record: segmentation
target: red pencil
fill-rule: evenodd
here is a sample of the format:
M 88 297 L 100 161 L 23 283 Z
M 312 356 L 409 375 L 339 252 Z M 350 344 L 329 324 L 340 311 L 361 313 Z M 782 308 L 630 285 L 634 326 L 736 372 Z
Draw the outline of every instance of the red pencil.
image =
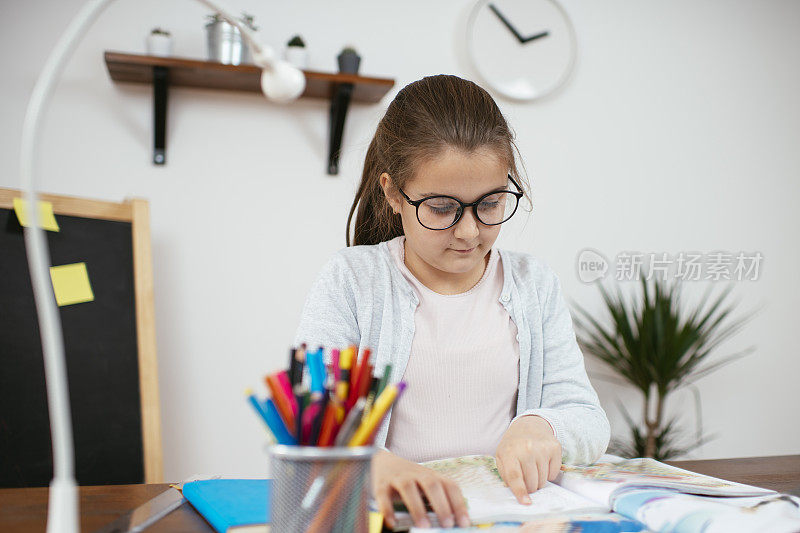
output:
M 367 366 L 363 376 L 361 378 L 360 388 L 359 393 L 359 397 L 365 397 L 368 395 L 372 379 L 373 370 L 374 368 L 371 363 L 367 363 Z
M 351 409 L 361 395 L 363 383 L 362 382 L 366 373 L 368 363 L 371 351 L 369 348 L 365 348 L 362 352 L 356 368 L 354 360 L 355 371 L 351 375 L 351 379 L 350 394 L 349 394 L 346 406 L 348 411 Z

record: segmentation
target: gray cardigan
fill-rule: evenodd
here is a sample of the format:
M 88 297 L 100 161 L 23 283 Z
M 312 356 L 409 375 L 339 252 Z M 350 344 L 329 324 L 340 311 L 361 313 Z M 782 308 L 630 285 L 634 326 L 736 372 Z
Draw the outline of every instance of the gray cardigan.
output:
M 605 452 L 610 436 L 609 422 L 589 381 L 558 278 L 552 269 L 533 255 L 494 248 L 500 253 L 504 277 L 500 301 L 517 327 L 520 357 L 520 377 L 515 418 L 536 413 L 550 422 L 562 447 L 562 460 L 569 464 L 586 464 L 594 462 Z M 295 347 L 304 342 L 310 347 L 342 348 L 352 344 L 371 349 L 375 375 L 382 375 L 385 364 L 392 363 L 391 382 L 401 381 L 409 358 L 414 332 L 414 313 L 419 301 L 413 289 L 392 259 L 386 241 L 375 245 L 362 245 L 345 248 L 335 253 L 322 268 L 306 299 L 294 341 Z M 375 437 L 375 444 L 384 448 L 391 414 L 390 409 Z

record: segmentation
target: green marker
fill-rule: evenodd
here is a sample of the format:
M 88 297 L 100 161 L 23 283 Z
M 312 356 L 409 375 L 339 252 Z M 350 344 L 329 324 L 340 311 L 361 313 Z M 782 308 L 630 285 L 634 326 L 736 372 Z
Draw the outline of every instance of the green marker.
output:
M 384 373 L 379 385 L 376 396 L 380 396 L 380 395 L 388 384 L 391 372 L 392 366 L 391 364 L 387 364 L 384 368 Z

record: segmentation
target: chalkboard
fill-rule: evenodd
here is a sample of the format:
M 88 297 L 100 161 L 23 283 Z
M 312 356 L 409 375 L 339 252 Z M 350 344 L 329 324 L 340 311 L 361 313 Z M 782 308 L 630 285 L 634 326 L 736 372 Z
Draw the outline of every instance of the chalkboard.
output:
M 53 202 L 60 232 L 46 232 L 53 266 L 85 262 L 94 295 L 94 301 L 60 307 L 67 366 L 75 448 L 75 470 L 77 482 L 82 485 L 124 484 L 160 481 L 160 424 L 156 425 L 157 451 L 151 446 L 153 429 L 143 422 L 152 420 L 152 381 L 143 387 L 142 376 L 155 376 L 154 362 L 141 357 L 137 305 L 137 292 L 133 216 L 130 221 L 59 214 L 59 206 L 67 205 L 66 211 L 76 212 L 76 198 L 66 202 L 43 197 Z M 0 199 L 0 459 L 0 487 L 47 486 L 52 479 L 53 469 L 43 356 L 22 228 L 13 209 Z M 158 464 L 146 473 L 146 457 L 156 451 Z M 133 213 L 132 205 L 114 204 L 123 207 L 112 218 L 125 218 L 124 213 Z M 21 196 L 18 192 L 5 190 L 6 195 Z

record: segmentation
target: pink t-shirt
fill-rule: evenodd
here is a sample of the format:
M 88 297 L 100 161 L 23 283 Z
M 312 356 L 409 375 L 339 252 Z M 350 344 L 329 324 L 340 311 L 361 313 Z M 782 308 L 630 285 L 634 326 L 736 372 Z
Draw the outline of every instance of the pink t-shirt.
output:
M 402 378 L 408 385 L 401 399 L 393 408 L 385 446 L 394 454 L 416 462 L 472 454 L 493 455 L 500 440 L 515 414 L 519 375 L 519 346 L 516 326 L 499 300 L 503 283 L 503 273 L 498 252 L 490 250 L 488 263 L 480 281 L 466 292 L 453 295 L 440 294 L 423 285 L 407 268 L 404 261 L 404 235 L 387 242 L 393 258 L 420 298 L 415 313 L 415 329 L 409 360 Z

